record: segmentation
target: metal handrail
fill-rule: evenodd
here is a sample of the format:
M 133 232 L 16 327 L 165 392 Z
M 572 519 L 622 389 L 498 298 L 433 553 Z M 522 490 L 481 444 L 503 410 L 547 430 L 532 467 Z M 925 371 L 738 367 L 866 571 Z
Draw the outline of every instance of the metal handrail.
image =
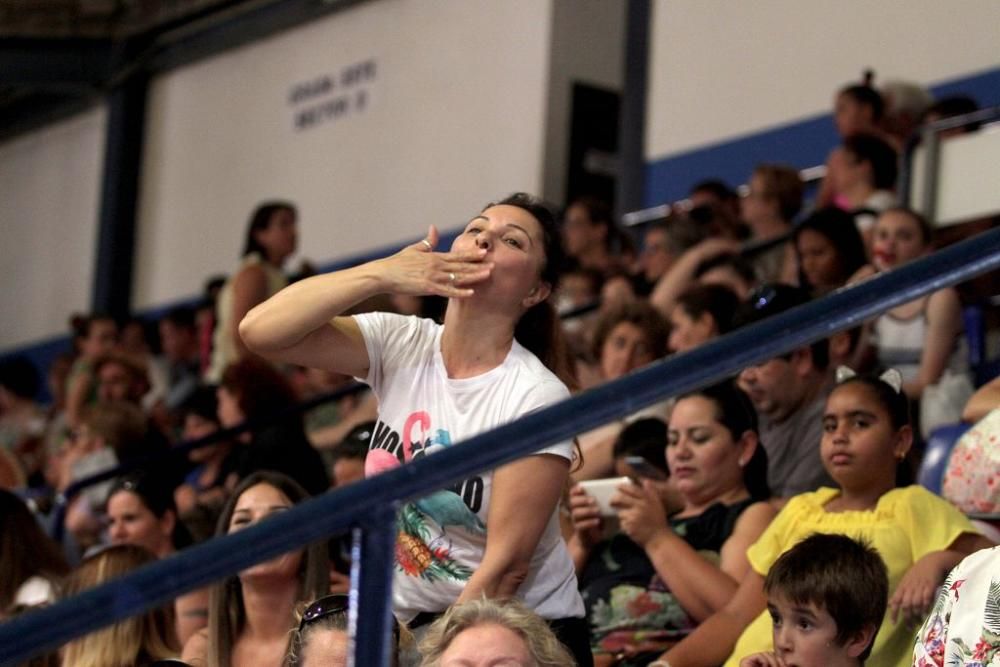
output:
M 622 225 L 627 228 L 632 228 L 667 219 L 671 212 L 679 210 L 686 211 L 692 208 L 691 199 L 685 198 L 676 201 L 671 204 L 663 204 L 632 211 L 622 215 Z M 799 176 L 805 186 L 824 179 L 827 169 L 825 165 L 816 165 L 799 171 Z M 737 187 L 737 192 L 741 195 L 746 194 L 748 187 L 745 183 Z
M 399 504 L 513 460 L 671 396 L 675 396 L 730 376 L 746 366 L 761 362 L 859 324 L 884 311 L 1000 266 L 1000 229 L 993 229 L 922 259 L 755 324 L 730 333 L 703 346 L 669 358 L 434 454 L 358 483 L 312 499 L 246 529 L 202 543 L 57 604 L 0 625 L 0 664 L 12 663 L 116 621 L 164 603 L 182 593 L 234 574 L 252 565 L 352 527 L 354 536 L 354 557 L 351 575 L 351 627 L 354 632 L 354 665 L 386 665 L 394 536 L 393 515 Z

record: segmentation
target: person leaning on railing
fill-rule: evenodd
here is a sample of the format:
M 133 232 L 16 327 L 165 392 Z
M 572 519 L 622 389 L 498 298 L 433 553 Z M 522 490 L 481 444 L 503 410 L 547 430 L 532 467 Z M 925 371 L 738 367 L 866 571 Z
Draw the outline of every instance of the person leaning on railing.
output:
M 381 410 L 366 462 L 366 475 L 395 468 L 568 397 L 569 392 L 560 377 L 569 378 L 568 361 L 555 314 L 547 299 L 557 282 L 562 255 L 554 214 L 529 195 L 515 194 L 473 216 L 448 253 L 435 251 L 439 236 L 433 225 L 424 239 L 387 258 L 295 283 L 248 313 L 239 330 L 250 350 L 273 360 L 328 369 L 366 379 L 378 397 Z M 443 490 L 403 507 L 399 512 L 393 602 L 395 616 L 412 627 L 429 623 L 453 603 L 482 597 L 519 597 L 548 622 L 582 665 L 591 664 L 584 611 L 570 557 L 559 532 L 556 510 L 569 473 L 574 446 L 567 441 L 456 485 L 461 494 Z M 450 298 L 442 326 L 430 320 L 379 313 L 341 317 L 351 305 L 379 293 L 444 296 Z

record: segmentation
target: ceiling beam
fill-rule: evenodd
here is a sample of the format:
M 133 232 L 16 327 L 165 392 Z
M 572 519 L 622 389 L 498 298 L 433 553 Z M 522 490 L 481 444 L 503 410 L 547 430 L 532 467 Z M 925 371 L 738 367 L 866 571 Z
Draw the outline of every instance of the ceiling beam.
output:
M 6 38 L 0 41 L 0 86 L 29 86 L 36 89 L 55 88 L 62 90 L 77 87 L 89 89 L 97 89 L 111 77 L 113 59 L 112 44 L 111 40 L 83 39 L 67 39 Z

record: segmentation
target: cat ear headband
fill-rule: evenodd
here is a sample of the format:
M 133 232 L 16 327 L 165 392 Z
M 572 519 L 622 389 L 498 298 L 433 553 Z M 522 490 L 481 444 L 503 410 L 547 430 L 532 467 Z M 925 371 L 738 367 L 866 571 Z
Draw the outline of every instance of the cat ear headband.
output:
M 900 373 L 897 369 L 891 368 L 879 375 L 878 379 L 891 387 L 897 394 L 901 392 L 903 381 Z M 835 378 L 837 385 L 857 376 L 856 372 L 852 369 L 846 366 L 840 366 L 836 369 Z

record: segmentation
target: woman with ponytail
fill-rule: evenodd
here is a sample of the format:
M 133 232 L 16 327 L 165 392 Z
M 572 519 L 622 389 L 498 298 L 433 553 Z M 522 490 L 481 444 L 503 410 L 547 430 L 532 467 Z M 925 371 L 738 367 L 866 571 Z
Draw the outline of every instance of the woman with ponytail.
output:
M 297 282 L 249 312 L 239 330 L 250 350 L 277 361 L 326 369 L 366 379 L 379 399 L 380 412 L 365 465 L 370 476 L 446 448 L 568 397 L 568 360 L 548 298 L 555 288 L 563 254 L 553 213 L 532 196 L 516 194 L 486 207 L 469 221 L 448 252 L 437 252 L 438 232 L 432 225 L 426 238 L 392 256 L 349 269 Z M 571 559 L 560 534 L 556 511 L 573 459 L 573 443 L 565 441 L 404 506 L 399 511 L 393 603 L 398 619 L 418 631 L 454 603 L 486 597 L 518 597 L 549 623 L 582 665 L 591 665 L 587 626 Z M 443 325 L 423 319 L 381 313 L 341 316 L 351 306 L 373 295 L 382 294 L 439 295 L 449 299 Z

